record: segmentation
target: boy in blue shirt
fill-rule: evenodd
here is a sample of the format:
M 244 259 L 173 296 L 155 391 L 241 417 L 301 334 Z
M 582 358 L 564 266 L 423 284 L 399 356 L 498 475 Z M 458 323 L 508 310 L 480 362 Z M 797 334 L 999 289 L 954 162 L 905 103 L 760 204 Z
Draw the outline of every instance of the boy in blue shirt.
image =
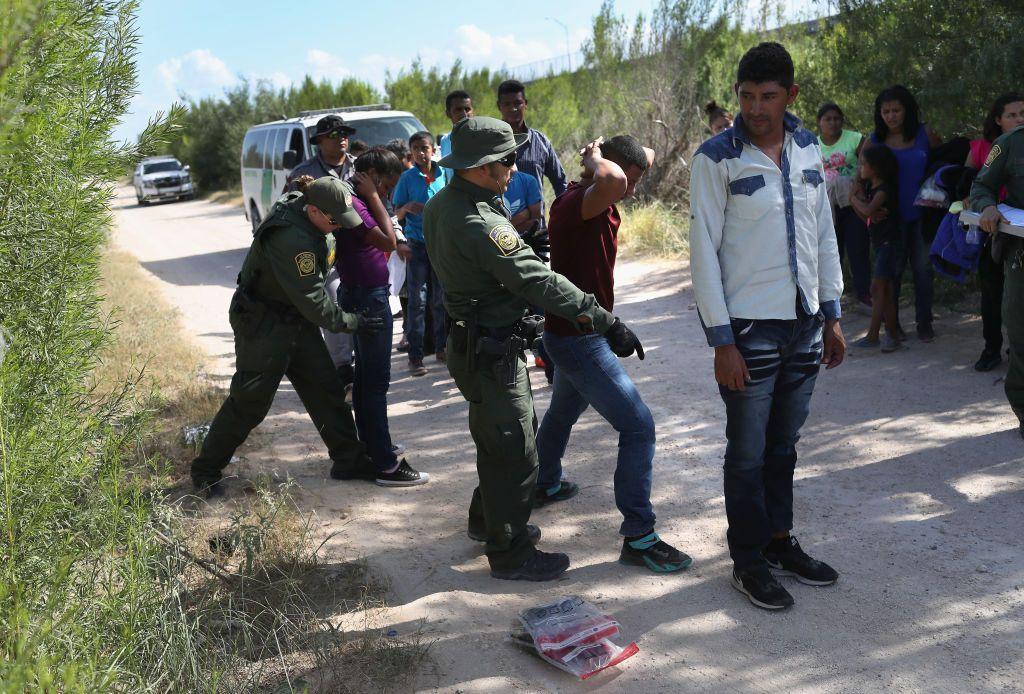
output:
M 445 174 L 433 159 L 435 142 L 430 132 L 420 131 L 412 135 L 409 140 L 414 166 L 402 174 L 392 194 L 392 202 L 408 242 L 412 254 L 407 266 L 408 316 L 406 327 L 409 350 L 409 373 L 414 376 L 426 376 L 427 370 L 423 363 L 428 279 L 431 283 L 435 354 L 439 362 L 445 362 L 445 313 L 443 305 L 443 290 L 430 264 L 422 231 L 422 214 L 425 203 L 446 185 Z
M 534 177 L 516 170 L 511 176 L 508 187 L 503 196 L 504 203 L 510 214 L 512 223 L 516 230 L 521 232 L 529 230 L 536 223 L 542 223 L 543 214 L 542 209 L 543 198 L 538 180 Z

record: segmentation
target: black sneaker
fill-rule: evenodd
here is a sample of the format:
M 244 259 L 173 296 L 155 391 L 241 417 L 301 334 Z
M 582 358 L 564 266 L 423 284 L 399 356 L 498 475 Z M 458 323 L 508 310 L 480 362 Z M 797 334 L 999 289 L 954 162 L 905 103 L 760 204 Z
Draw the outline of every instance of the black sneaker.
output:
M 640 566 L 644 566 L 657 573 L 668 573 L 684 570 L 692 564 L 692 558 L 661 540 L 657 534 L 652 532 L 648 535 L 633 541 L 624 538 L 619 560 L 619 564 Z
M 210 500 L 226 497 L 226 489 L 222 480 L 211 481 L 192 478 L 193 486 L 196 495 L 203 499 Z
M 935 333 L 931 323 L 917 323 L 917 335 L 920 341 L 928 343 L 933 341 L 935 338 Z
M 789 537 L 772 541 L 763 553 L 764 557 L 773 573 L 777 575 L 795 577 L 798 581 L 807 585 L 820 586 L 830 585 L 836 582 L 839 574 L 831 567 L 823 562 L 813 559 L 803 551 L 795 537 Z
M 762 565 L 752 569 L 739 571 L 735 569 L 732 574 L 732 585 L 747 596 L 751 603 L 764 609 L 771 610 L 779 610 L 787 608 L 794 604 L 794 599 L 772 575 L 767 566 Z
M 537 489 L 535 493 L 534 508 L 540 508 L 550 503 L 567 500 L 577 495 L 580 490 L 579 486 L 574 483 L 564 480 L 562 480 L 558 489 L 552 494 L 548 494 L 546 490 Z
M 538 526 L 528 523 L 526 527 L 528 539 L 533 545 L 537 544 L 541 538 L 541 532 Z M 486 536 L 485 532 L 479 532 L 469 529 L 467 532 L 468 537 L 472 540 L 478 542 L 486 542 Z
M 535 549 L 533 554 L 520 566 L 514 569 L 491 569 L 491 577 L 506 580 L 546 581 L 554 580 L 561 576 L 569 566 L 570 562 L 568 556 L 562 553 L 548 553 Z
M 367 457 L 355 465 L 348 463 L 343 464 L 336 461 L 333 464 L 330 473 L 331 478 L 340 481 L 360 480 L 367 481 L 374 481 L 377 477 L 377 472 L 375 467 L 370 459 Z
M 398 468 L 392 472 L 386 473 L 382 472 L 378 472 L 376 476 L 376 482 L 379 486 L 392 487 L 401 487 L 416 486 L 424 484 L 429 481 L 429 475 L 426 473 L 420 473 L 410 466 L 403 457 Z
M 994 351 L 990 351 L 986 349 L 981 354 L 974 366 L 974 369 L 979 372 L 987 372 L 993 370 L 1002 362 L 1002 358 L 998 350 Z

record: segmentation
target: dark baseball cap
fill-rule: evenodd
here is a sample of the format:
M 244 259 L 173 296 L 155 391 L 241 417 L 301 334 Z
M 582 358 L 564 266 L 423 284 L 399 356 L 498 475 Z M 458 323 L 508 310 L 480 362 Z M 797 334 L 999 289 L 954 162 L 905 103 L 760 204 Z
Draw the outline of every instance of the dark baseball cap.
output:
M 478 167 L 501 159 L 514 151 L 529 139 L 529 133 L 514 133 L 510 125 L 504 121 L 490 117 L 474 116 L 460 121 L 453 127 L 450 137 L 452 151 L 438 162 L 440 166 L 452 169 L 468 169 Z
M 356 129 L 346 124 L 342 117 L 335 114 L 331 114 L 322 118 L 317 122 L 315 131 L 310 137 L 310 141 L 315 144 L 321 137 L 337 131 L 347 135 L 351 135 L 355 133 Z
M 318 179 L 307 186 L 303 193 L 305 202 L 313 205 L 332 218 L 343 228 L 349 229 L 362 225 L 362 219 L 352 206 L 352 199 L 353 191 L 349 184 L 332 176 L 326 176 Z

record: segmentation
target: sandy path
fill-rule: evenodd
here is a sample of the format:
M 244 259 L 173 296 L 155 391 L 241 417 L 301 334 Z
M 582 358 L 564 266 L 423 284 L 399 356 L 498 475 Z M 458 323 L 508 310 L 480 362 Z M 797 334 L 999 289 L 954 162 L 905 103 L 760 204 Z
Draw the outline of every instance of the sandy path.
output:
M 420 676 L 417 689 L 468 692 L 538 691 L 667 692 L 690 691 L 1021 691 L 1024 647 L 1024 451 L 998 382 L 1005 368 L 980 376 L 970 368 L 981 344 L 978 319 L 945 313 L 936 323 L 939 340 L 892 355 L 853 354 L 839 370 L 821 376 L 800 449 L 796 496 L 797 527 L 805 548 L 836 566 L 843 576 L 837 586 L 820 590 L 788 582 L 798 604 L 784 615 L 758 611 L 729 586 L 721 478 L 724 411 L 711 375 L 711 356 L 698 325 L 686 265 L 623 262 L 618 273 L 619 314 L 641 335 L 650 356 L 627 364 L 658 424 L 654 501 L 661 534 L 696 557 L 692 569 L 669 578 L 617 565 L 619 519 L 610 486 L 616 441 L 608 424 L 591 413 L 584 414 L 571 441 L 565 469 L 585 489 L 579 497 L 534 514 L 545 535 L 544 548 L 569 552 L 574 565 L 563 580 L 543 586 L 490 580 L 480 548 L 465 537 L 465 511 L 476 477 L 464 402 L 444 369 L 429 359 L 430 375 L 415 380 L 405 375 L 403 356 L 395 354 L 390 413 L 393 436 L 408 446 L 410 462 L 433 476 L 425 487 L 401 490 L 330 481 L 325 450 L 287 383 L 259 432 L 271 434 L 268 444 L 228 470 L 245 477 L 272 469 L 297 479 L 300 503 L 317 514 L 325 532 L 342 531 L 326 548 L 339 557 L 361 555 L 392 578 L 388 624 L 403 634 L 423 625 L 435 664 Z M 116 244 L 138 256 L 215 360 L 217 376 L 229 378 L 233 355 L 225 309 L 251 233 L 239 210 L 200 201 L 138 208 L 126 188 L 117 200 Z M 582 594 L 615 615 L 642 650 L 621 671 L 581 684 L 504 643 L 507 623 L 523 608 L 572 592 Z M 538 413 L 545 412 L 549 391 L 540 374 L 533 374 Z M 863 335 L 864 318 L 847 319 L 848 335 Z

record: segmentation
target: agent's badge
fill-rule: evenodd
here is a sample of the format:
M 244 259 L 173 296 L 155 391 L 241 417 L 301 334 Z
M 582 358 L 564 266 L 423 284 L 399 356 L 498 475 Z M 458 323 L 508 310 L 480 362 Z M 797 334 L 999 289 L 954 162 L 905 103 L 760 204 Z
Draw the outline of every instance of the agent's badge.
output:
M 492 241 L 499 249 L 504 257 L 511 253 L 520 249 L 522 245 L 522 241 L 519 235 L 513 227 L 509 224 L 499 224 L 490 230 L 489 237 Z
M 984 166 L 990 166 L 995 159 L 1001 154 L 1001 149 L 1000 145 L 994 145 L 984 163 Z
M 316 266 L 314 253 L 307 251 L 295 255 L 295 261 L 298 269 L 299 277 L 305 277 L 315 274 Z

